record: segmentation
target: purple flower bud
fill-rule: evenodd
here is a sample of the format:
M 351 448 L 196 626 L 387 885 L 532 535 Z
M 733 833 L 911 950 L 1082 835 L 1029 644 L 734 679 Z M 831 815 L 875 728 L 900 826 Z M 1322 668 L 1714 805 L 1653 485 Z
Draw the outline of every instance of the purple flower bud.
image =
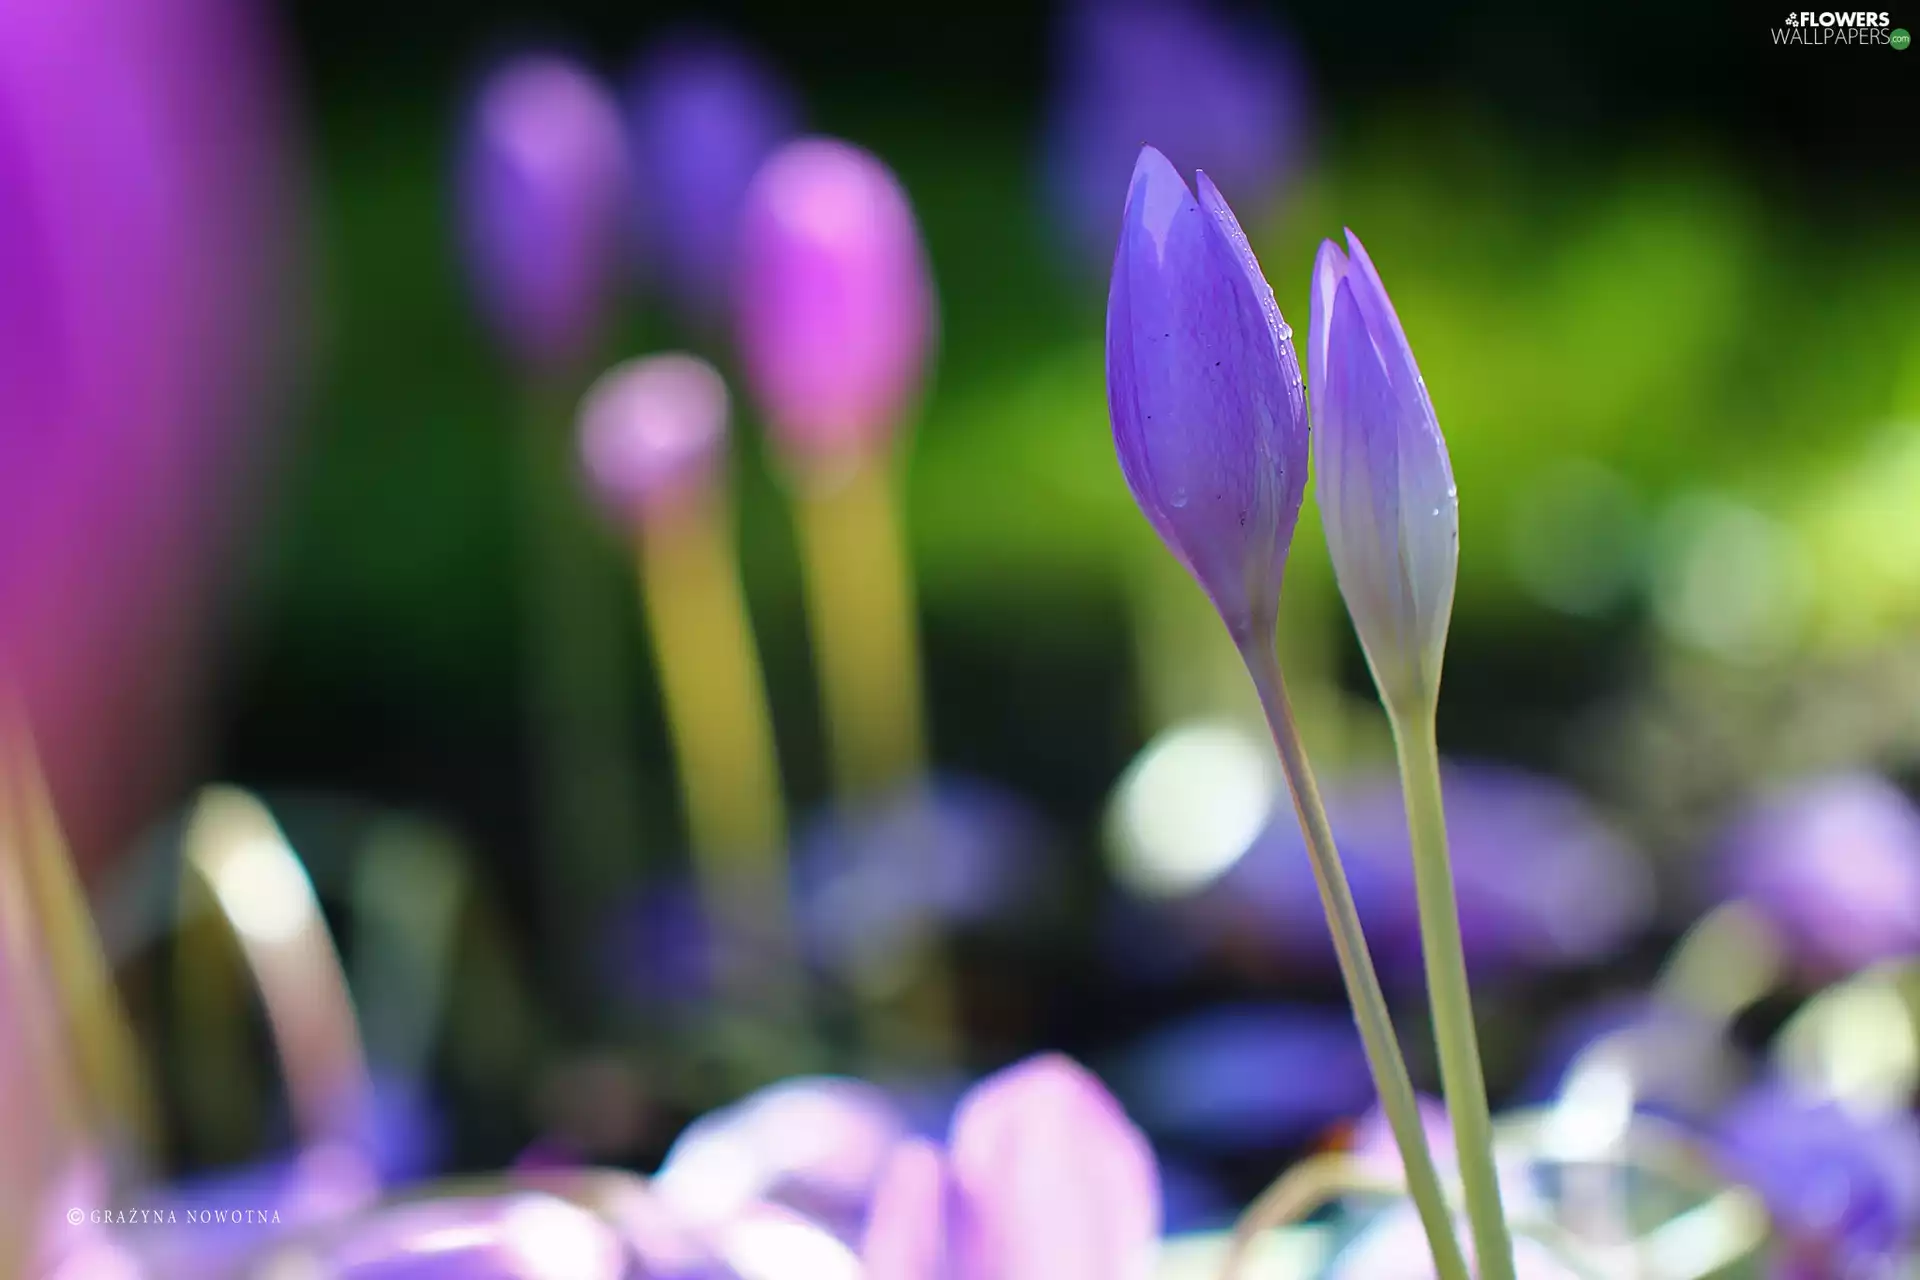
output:
M 749 380 L 778 443 L 795 459 L 819 459 L 876 448 L 888 441 L 919 388 L 935 325 L 932 284 L 910 203 L 893 174 L 872 154 L 838 139 L 806 138 L 783 147 L 762 167 L 749 190 L 741 221 L 740 263 L 736 281 L 738 336 Z
M 1323 242 L 1315 264 L 1309 346 L 1320 505 L 1336 577 L 1383 698 L 1392 707 L 1437 696 L 1444 646 L 1452 608 L 1458 557 L 1458 502 L 1448 455 L 1424 382 L 1383 283 L 1359 240 L 1348 231 L 1351 259 L 1330 241 Z
M 1112 205 L 1122 198 L 1141 140 L 1148 139 L 1182 166 L 1204 168 L 1232 198 L 1257 214 L 1271 203 L 1306 151 L 1310 109 L 1307 79 L 1294 48 L 1277 29 L 1197 0 L 1079 0 L 1064 7 L 1058 38 L 1059 75 L 1049 112 L 1045 179 L 1057 214 L 1092 257 L 1104 261 L 1113 247 Z
M 1799 968 L 1815 982 L 1850 973 L 1879 961 L 1920 953 L 1920 808 L 1884 778 L 1865 774 L 1847 774 L 1807 781 L 1765 798 L 1735 821 L 1724 837 L 1717 863 L 1723 893 L 1746 902 L 1774 926 Z
M 710 491 L 724 460 L 729 404 L 727 389 L 719 373 L 705 361 L 691 355 L 672 353 L 627 361 L 604 374 L 585 395 L 578 415 L 582 466 L 589 486 L 611 515 L 630 524 L 671 511 Z
M 1239 643 L 1272 634 L 1286 559 L 1308 474 L 1308 424 L 1291 334 L 1233 213 L 1205 173 L 1198 175 L 1199 201 L 1160 151 L 1145 147 L 1136 165 L 1114 265 L 1107 315 L 1108 402 L 1121 468 L 1135 499 L 1161 538 L 1205 590 Z
M 682 35 L 655 47 L 636 71 L 627 104 L 635 159 L 640 249 L 648 268 L 690 318 L 706 326 L 721 317 L 729 305 L 742 205 L 752 179 L 767 157 L 794 133 L 798 114 L 784 85 L 755 57 L 717 35 Z
M 478 297 L 492 324 L 521 360 L 548 366 L 584 357 L 600 326 L 609 289 L 618 279 L 617 260 L 630 181 L 622 122 L 612 94 L 584 68 L 556 55 L 534 54 L 510 61 L 485 80 L 473 109 L 461 172 L 465 241 Z
M 956 1111 L 946 1157 L 926 1143 L 906 1143 L 895 1152 L 876 1194 L 864 1250 L 869 1280 L 1144 1280 L 1152 1271 L 1158 1244 L 1161 1198 L 1152 1151 L 1110 1094 L 1085 1070 L 1059 1056 L 1042 1056 L 996 1074 L 971 1091 Z

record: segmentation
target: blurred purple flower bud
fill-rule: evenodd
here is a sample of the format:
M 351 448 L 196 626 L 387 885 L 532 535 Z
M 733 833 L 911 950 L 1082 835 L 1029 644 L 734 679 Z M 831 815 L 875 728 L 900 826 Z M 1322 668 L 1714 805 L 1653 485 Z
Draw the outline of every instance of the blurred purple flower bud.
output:
M 1395 310 L 1362 243 L 1349 231 L 1350 258 L 1329 240 L 1322 243 L 1314 268 L 1309 353 L 1320 505 L 1336 578 L 1384 701 L 1394 709 L 1437 697 L 1444 647 L 1452 610 L 1458 558 L 1458 500 L 1447 451 L 1425 385 Z
M 1920 1122 L 1906 1110 L 1868 1116 L 1852 1114 L 1833 1103 L 1809 1099 L 1778 1083 L 1761 1084 L 1735 1103 L 1719 1119 L 1719 1149 L 1725 1170 L 1757 1191 L 1767 1203 L 1783 1242 L 1784 1275 L 1794 1280 L 1892 1273 L 1895 1258 L 1920 1235 Z
M 1920 954 L 1920 808 L 1886 779 L 1868 774 L 1845 774 L 1803 782 L 1762 799 L 1735 821 L 1723 837 L 1716 865 L 1722 895 L 1746 901 L 1774 926 L 1799 968 L 1816 982 L 1848 974 L 1880 961 Z
M 1122 196 L 1141 141 L 1150 141 L 1185 169 L 1203 168 L 1237 201 L 1257 212 L 1274 200 L 1303 157 L 1310 128 L 1308 88 L 1302 66 L 1291 44 L 1272 26 L 1227 16 L 1208 4 L 1149 0 L 1079 0 L 1067 7 L 1058 33 L 1058 76 L 1049 111 L 1045 177 L 1058 214 L 1094 259 L 1105 259 L 1113 247 L 1111 208 Z
M 1131 1111 L 1155 1136 L 1216 1150 L 1243 1151 L 1277 1147 L 1307 1141 L 1334 1122 L 1358 1115 L 1375 1097 L 1364 1053 L 1351 1017 L 1341 1012 L 1277 1004 L 1234 1006 L 1208 1010 L 1157 1029 L 1124 1053 L 1113 1076 Z
M 1154 529 L 1210 597 L 1237 642 L 1248 643 L 1273 633 L 1284 567 L 1308 474 L 1308 427 L 1299 371 L 1288 328 L 1232 211 L 1204 172 L 1198 176 L 1199 201 L 1160 151 L 1142 148 L 1128 195 L 1109 296 L 1106 345 L 1108 401 L 1120 464 L 1130 490 Z
M 164 772 L 191 757 L 180 737 L 221 550 L 232 547 L 237 498 L 266 452 L 258 425 L 287 362 L 303 299 L 291 265 L 289 181 L 294 157 L 266 11 L 242 0 L 74 0 L 0 6 L 0 437 L 0 681 L 24 706 L 72 838 L 82 853 L 105 846 L 139 822 Z
M 892 1148 L 906 1135 L 905 1119 L 883 1090 L 858 1080 L 804 1076 L 780 1082 L 694 1122 L 676 1140 L 652 1183 L 653 1191 L 681 1222 L 701 1231 L 736 1218 L 754 1204 L 772 1202 L 799 1211 L 830 1231 L 851 1240 L 863 1218 Z
M 808 947 L 835 968 L 857 967 L 870 959 L 898 957 L 900 948 L 931 924 L 979 924 L 1030 898 L 1044 835 L 1037 815 L 1017 796 L 976 779 L 944 778 L 915 784 L 872 807 L 832 809 L 803 833 L 796 850 L 796 896 Z
M 669 353 L 624 362 L 603 375 L 586 394 L 579 411 L 581 463 L 589 487 L 612 517 L 629 524 L 665 515 L 710 493 L 724 464 L 730 400 L 722 377 L 710 364 L 692 355 Z
M 660 280 L 689 318 L 705 329 L 722 318 L 730 304 L 741 211 L 751 180 L 769 155 L 796 132 L 798 113 L 786 89 L 759 59 L 720 36 L 690 33 L 669 39 L 650 51 L 635 72 L 627 102 L 635 162 L 640 250 L 652 276 Z
M 873 154 L 843 141 L 807 137 L 784 146 L 766 162 L 750 186 L 741 219 L 740 262 L 735 281 L 739 342 L 750 384 L 777 442 L 791 458 L 806 461 L 877 449 L 889 443 L 920 387 L 936 323 L 932 282 L 911 205 L 896 178 Z
M 886 1169 L 870 1215 L 864 1252 L 869 1280 L 1143 1280 L 1152 1272 L 1159 1239 L 1160 1195 L 1152 1150 L 1112 1097 L 1084 1068 L 1051 1054 L 1029 1060 L 985 1080 L 957 1108 L 946 1156 L 927 1143 L 903 1143 Z
M 622 121 L 613 95 L 587 70 L 558 55 L 530 53 L 505 63 L 485 79 L 475 101 L 461 160 L 461 207 L 465 244 L 478 298 L 487 316 L 517 357 L 532 364 L 550 366 L 586 358 L 601 326 L 607 298 L 620 277 L 618 267 L 630 178 Z

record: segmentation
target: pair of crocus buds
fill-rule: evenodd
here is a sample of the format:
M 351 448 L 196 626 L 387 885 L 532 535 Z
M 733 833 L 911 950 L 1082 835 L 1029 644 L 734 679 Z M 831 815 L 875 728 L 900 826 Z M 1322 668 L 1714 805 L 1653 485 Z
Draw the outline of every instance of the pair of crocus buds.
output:
M 1236 218 L 1205 173 L 1198 175 L 1198 199 L 1164 156 L 1149 146 L 1136 164 L 1112 277 L 1107 332 L 1108 397 L 1120 463 L 1131 492 L 1159 535 L 1205 590 L 1239 644 L 1271 643 L 1284 568 L 1310 467 L 1308 418 L 1292 336 Z M 1448 457 L 1423 380 L 1382 281 L 1359 240 L 1348 232 L 1348 250 L 1323 242 L 1314 269 L 1308 363 L 1318 441 L 1319 495 L 1333 566 L 1363 648 L 1389 706 L 1434 693 L 1450 615 L 1457 562 L 1457 503 Z

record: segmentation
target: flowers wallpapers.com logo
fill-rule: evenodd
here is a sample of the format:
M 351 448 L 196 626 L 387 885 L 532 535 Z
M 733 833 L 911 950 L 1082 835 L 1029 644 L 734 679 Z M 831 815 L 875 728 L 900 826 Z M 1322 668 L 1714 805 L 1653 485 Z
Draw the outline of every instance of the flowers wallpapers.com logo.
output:
M 1910 42 L 1908 31 L 1893 27 L 1890 13 L 1883 11 L 1797 11 L 1786 14 L 1783 24 L 1772 29 L 1773 44 L 1780 45 L 1888 46 L 1903 51 Z

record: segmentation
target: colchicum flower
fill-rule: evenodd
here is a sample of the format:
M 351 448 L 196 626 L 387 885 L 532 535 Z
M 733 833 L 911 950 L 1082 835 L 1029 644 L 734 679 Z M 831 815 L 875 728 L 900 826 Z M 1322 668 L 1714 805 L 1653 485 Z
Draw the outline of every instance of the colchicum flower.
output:
M 588 71 L 556 55 L 534 54 L 507 63 L 485 80 L 475 105 L 460 172 L 465 241 L 478 297 L 489 319 L 519 359 L 548 367 L 584 358 L 598 330 L 609 289 L 618 279 L 619 248 L 631 182 L 622 120 L 612 94 Z
M 1135 499 L 1161 538 L 1206 591 L 1238 644 L 1271 643 L 1284 567 L 1307 479 L 1309 442 L 1306 409 L 1290 332 L 1233 213 L 1205 173 L 1198 174 L 1198 200 L 1163 154 L 1146 146 L 1140 153 L 1128 197 L 1112 277 L 1107 320 L 1108 401 L 1121 468 Z
M 886 445 L 919 388 L 934 330 L 933 287 L 910 202 L 894 175 L 873 154 L 843 141 L 814 137 L 793 142 L 773 155 L 753 180 L 741 218 L 740 260 L 736 277 L 738 339 L 748 378 L 778 444 L 791 458 L 818 459 L 872 451 Z
M 180 733 L 195 704 L 201 651 L 236 533 L 237 496 L 256 488 L 273 433 L 266 430 L 301 302 L 288 195 L 296 166 L 268 8 L 235 0 L 66 0 L 56 4 L 0 4 L 0 384 L 0 700 L 25 714 L 82 858 L 115 847 L 145 822 L 191 753 L 179 750 Z
M 711 491 L 724 464 L 730 399 L 724 381 L 710 364 L 692 355 L 669 353 L 628 361 L 605 373 L 584 396 L 579 416 L 581 463 L 590 488 L 612 517 L 629 525 L 664 516 Z
M 1153 1151 L 1110 1094 L 1086 1070 L 1059 1056 L 1042 1056 L 1008 1069 L 984 1081 L 960 1102 L 946 1151 L 917 1138 L 898 1146 L 875 1195 L 863 1251 L 867 1280 L 1143 1280 L 1151 1274 L 1158 1248 L 1161 1200 Z
M 793 135 L 799 114 L 783 83 L 751 53 L 716 35 L 683 33 L 653 48 L 636 70 L 627 100 L 634 158 L 639 249 L 649 279 L 660 284 L 689 319 L 704 326 L 722 317 L 730 306 L 741 210 L 749 185 L 766 158 Z
M 1348 231 L 1349 257 L 1330 241 L 1323 242 L 1315 263 L 1309 338 L 1309 376 L 1313 398 L 1319 500 L 1336 577 L 1383 698 L 1390 710 L 1437 698 L 1443 651 L 1451 613 L 1458 561 L 1458 502 L 1448 455 L 1425 384 L 1382 281 L 1359 239 Z

